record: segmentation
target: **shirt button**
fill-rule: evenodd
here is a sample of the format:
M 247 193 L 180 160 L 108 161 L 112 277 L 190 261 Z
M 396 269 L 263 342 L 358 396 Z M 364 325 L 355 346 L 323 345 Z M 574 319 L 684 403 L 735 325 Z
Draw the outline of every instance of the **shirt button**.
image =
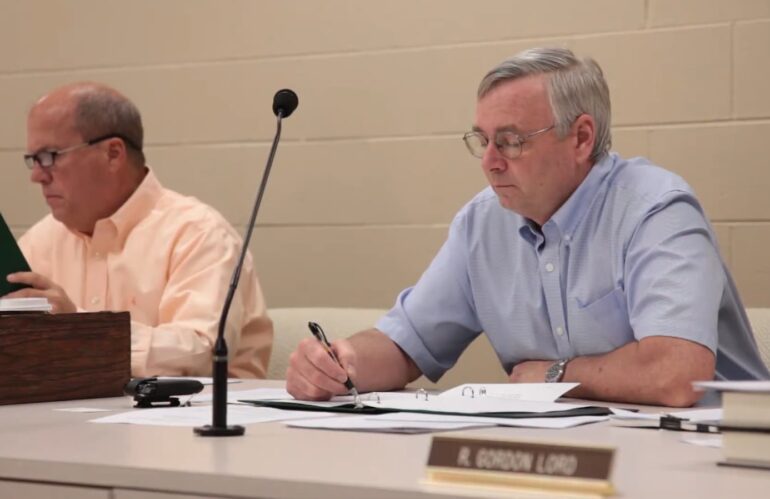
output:
M 545 270 L 548 272 L 552 272 L 554 269 L 554 265 L 551 263 L 547 263 L 545 266 Z
M 92 297 L 91 302 L 91 304 L 95 305 L 96 304 L 100 301 L 98 297 Z
M 556 329 L 556 331 L 557 335 L 562 336 L 564 333 L 563 327 L 559 326 Z

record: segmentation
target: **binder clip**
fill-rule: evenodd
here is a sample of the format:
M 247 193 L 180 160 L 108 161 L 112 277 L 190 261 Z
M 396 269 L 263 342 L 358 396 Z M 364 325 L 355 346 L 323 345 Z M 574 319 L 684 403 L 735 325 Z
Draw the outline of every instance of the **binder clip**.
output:
M 124 388 L 124 394 L 132 396 L 137 405 L 133 407 L 140 408 L 163 407 L 176 407 L 180 406 L 180 402 L 177 396 L 191 395 L 199 392 L 203 389 L 203 385 L 199 380 L 183 379 L 159 379 L 156 377 L 148 378 L 135 378 L 128 382 Z

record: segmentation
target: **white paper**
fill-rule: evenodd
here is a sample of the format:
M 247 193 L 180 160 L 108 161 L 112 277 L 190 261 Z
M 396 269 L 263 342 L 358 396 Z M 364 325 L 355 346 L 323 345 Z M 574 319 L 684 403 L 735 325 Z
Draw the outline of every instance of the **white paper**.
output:
M 288 421 L 287 425 L 293 427 L 340 430 L 400 432 L 410 433 L 432 431 L 447 431 L 471 428 L 499 426 L 514 427 L 560 429 L 608 420 L 607 416 L 589 416 L 546 418 L 498 418 L 411 413 L 389 413 L 391 414 L 356 416 L 347 416 L 319 419 L 308 419 Z
M 244 401 L 263 400 L 287 402 L 302 406 L 311 406 L 325 408 L 333 408 L 354 403 L 354 397 L 350 395 L 335 396 L 331 400 L 325 401 L 311 401 L 297 400 L 284 389 L 271 388 L 258 389 L 228 392 L 228 403 Z M 422 394 L 416 392 L 398 391 L 393 392 L 376 392 L 364 393 L 360 397 L 363 402 L 370 402 L 374 404 L 396 400 L 416 399 L 418 396 L 424 398 Z M 197 400 L 211 400 L 211 396 L 206 396 Z M 376 407 L 382 407 L 377 405 L 372 405 Z
M 632 411 L 624 409 L 616 408 L 610 408 L 611 412 L 613 413 L 612 417 L 619 419 L 640 419 L 659 420 L 661 413 L 657 412 L 653 413 L 644 413 Z
M 62 408 L 52 409 L 55 411 L 65 412 L 82 413 L 108 412 L 112 412 L 110 409 L 100 408 L 78 407 L 73 407 L 71 408 Z
M 722 436 L 720 435 L 698 436 L 692 435 L 682 436 L 681 441 L 685 443 L 706 447 L 717 448 L 722 448 Z
M 463 396 L 476 398 L 482 396 L 491 396 L 519 400 L 524 400 L 546 402 L 553 402 L 570 390 L 578 386 L 580 383 L 503 383 L 501 384 L 468 384 L 460 385 L 449 390 L 443 392 L 438 396 Z
M 697 382 L 693 382 L 693 386 L 697 389 L 705 390 L 709 389 L 713 390 L 726 391 L 753 392 L 770 392 L 770 381 L 699 381 Z
M 415 422 L 428 423 L 432 422 L 448 424 L 453 423 L 480 424 L 513 427 L 560 429 L 609 420 L 609 416 L 588 416 L 554 417 L 514 418 L 505 418 L 474 416 L 463 416 L 417 413 L 393 413 L 371 416 L 367 416 L 371 419 L 377 419 L 382 421 L 405 422 Z
M 331 418 L 295 420 L 286 423 L 289 427 L 341 430 L 416 433 L 432 431 L 445 431 L 494 426 L 494 423 L 422 421 L 392 420 L 381 419 L 377 416 L 344 416 Z
M 295 400 L 284 388 L 259 388 L 258 389 L 242 390 L 228 390 L 228 403 L 236 403 L 240 400 Z M 198 394 L 193 398 L 192 402 L 211 402 L 213 399 L 213 394 Z
M 446 413 L 458 413 L 472 415 L 495 413 L 523 412 L 532 413 L 542 413 L 575 409 L 588 406 L 549 402 L 541 402 L 500 398 L 491 396 L 477 397 L 472 399 L 467 397 L 429 396 L 427 400 L 421 397 L 411 397 L 395 399 L 386 399 L 379 402 L 364 401 L 364 405 L 380 408 L 411 411 L 428 411 Z
M 52 306 L 49 302 L 47 298 L 31 297 L 26 298 L 8 298 L 0 299 L 0 311 L 39 311 L 48 312 L 52 310 Z
M 140 409 L 108 416 L 92 420 L 93 423 L 118 423 L 144 425 L 167 426 L 194 427 L 210 424 L 212 420 L 212 406 L 198 406 L 196 407 L 184 407 Z M 305 420 L 308 416 L 307 411 L 286 411 L 275 409 L 242 405 L 228 406 L 228 424 L 243 425 L 257 423 L 301 418 Z M 319 418 L 328 415 L 323 413 L 314 413 L 314 417 Z
M 722 419 L 723 412 L 722 408 L 706 408 L 702 409 L 694 409 L 681 411 L 669 412 L 666 414 L 673 416 L 695 422 L 708 421 L 718 421 Z
M 549 402 L 518 400 L 487 395 L 481 396 L 454 396 L 450 393 L 437 395 L 424 392 L 414 392 L 400 391 L 398 392 L 380 392 L 363 394 L 361 398 L 364 405 L 375 408 L 408 411 L 428 411 L 446 413 L 458 413 L 472 415 L 487 413 L 528 412 L 534 414 L 575 409 L 589 406 Z M 330 408 L 353 403 L 353 396 L 337 396 L 328 401 L 302 401 L 294 399 L 284 390 L 274 388 L 272 393 L 259 390 L 242 392 L 238 395 L 228 396 L 228 400 L 275 400 L 300 406 L 312 406 L 322 408 Z

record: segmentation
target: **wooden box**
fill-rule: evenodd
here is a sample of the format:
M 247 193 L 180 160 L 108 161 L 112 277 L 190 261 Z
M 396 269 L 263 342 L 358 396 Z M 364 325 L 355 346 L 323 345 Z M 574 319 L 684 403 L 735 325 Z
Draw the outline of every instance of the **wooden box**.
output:
M 78 399 L 121 396 L 125 385 L 130 378 L 130 316 L 128 312 L 99 312 L 51 315 L 42 313 L 26 314 L 0 315 L 0 405 Z

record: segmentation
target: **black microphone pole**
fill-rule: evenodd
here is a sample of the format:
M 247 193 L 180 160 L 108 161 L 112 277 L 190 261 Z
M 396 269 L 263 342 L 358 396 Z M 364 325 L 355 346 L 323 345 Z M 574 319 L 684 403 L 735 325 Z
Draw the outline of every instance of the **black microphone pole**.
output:
M 245 432 L 245 427 L 238 425 L 227 425 L 227 388 L 228 366 L 228 351 L 224 333 L 228 314 L 239 280 L 242 268 L 255 223 L 256 218 L 264 193 L 281 133 L 282 119 L 290 116 L 298 105 L 298 97 L 291 89 L 282 89 L 275 94 L 273 102 L 273 111 L 277 117 L 277 126 L 275 135 L 249 222 L 238 262 L 234 270 L 219 322 L 218 333 L 213 352 L 213 391 L 212 424 L 194 428 L 196 434 L 202 436 L 242 436 Z

